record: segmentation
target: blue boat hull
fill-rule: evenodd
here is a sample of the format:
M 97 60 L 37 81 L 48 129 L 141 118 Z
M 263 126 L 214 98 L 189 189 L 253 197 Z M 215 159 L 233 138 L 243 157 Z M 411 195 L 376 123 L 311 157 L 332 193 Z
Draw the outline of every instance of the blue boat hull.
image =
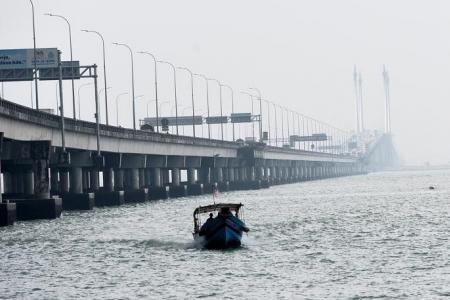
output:
M 202 246 L 208 249 L 218 249 L 235 248 L 241 245 L 242 232 L 243 230 L 242 225 L 235 221 L 231 218 L 225 218 L 217 221 L 204 235 L 200 236 L 198 233 L 194 234 L 194 239 L 202 244 Z

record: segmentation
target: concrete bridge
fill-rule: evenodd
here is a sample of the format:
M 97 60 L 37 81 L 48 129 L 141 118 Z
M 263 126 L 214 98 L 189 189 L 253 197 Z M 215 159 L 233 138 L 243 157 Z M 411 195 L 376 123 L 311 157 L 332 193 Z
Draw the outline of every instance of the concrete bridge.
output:
M 4 190 L 0 197 L 0 225 L 12 224 L 16 218 L 22 220 L 59 217 L 63 209 L 91 209 L 95 206 L 120 205 L 124 203 L 211 193 L 216 188 L 220 191 L 267 188 L 273 185 L 366 173 L 365 163 L 357 157 L 268 146 L 262 143 L 242 143 L 174 135 L 128 129 L 65 118 L 63 128 L 59 116 L 36 110 L 0 99 L 0 159 Z

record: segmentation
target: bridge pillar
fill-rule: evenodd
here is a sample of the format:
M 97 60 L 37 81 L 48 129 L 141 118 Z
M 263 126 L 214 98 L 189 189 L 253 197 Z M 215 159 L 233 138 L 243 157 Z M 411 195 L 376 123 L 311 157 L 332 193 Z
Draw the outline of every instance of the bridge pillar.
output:
M 227 178 L 229 182 L 234 182 L 235 180 L 235 169 L 232 167 L 228 167 L 230 168 L 227 168 L 228 175 Z
M 118 168 L 114 170 L 114 187 L 116 191 L 123 191 L 124 189 L 124 170 Z
M 263 180 L 264 178 L 264 168 L 262 167 L 255 167 L 255 171 L 256 175 L 255 173 L 256 180 Z
M 68 171 L 64 169 L 63 170 L 59 170 L 59 175 L 60 179 L 59 183 L 60 194 L 68 193 L 69 191 L 69 171 Z
M 151 168 L 153 183 L 152 181 L 152 186 L 155 187 L 161 187 L 161 169 L 159 168 Z
M 89 174 L 90 178 L 90 190 L 95 191 L 97 191 L 99 188 L 99 171 L 95 169 L 91 169 Z
M 82 180 L 83 182 L 82 168 L 80 167 L 72 167 L 69 172 L 70 172 L 69 176 L 70 180 L 70 193 L 79 194 L 83 193 L 83 187 Z
M 114 173 L 112 168 L 108 168 L 103 170 L 103 186 L 105 191 L 108 192 L 113 192 L 114 190 Z
M 195 168 L 188 168 L 187 171 L 187 180 L 188 184 L 195 184 L 196 181 L 195 176 Z
M 144 168 L 140 168 L 138 169 L 139 175 L 139 184 L 138 182 L 139 188 L 144 188 L 145 186 L 145 170 Z
M 223 171 L 221 167 L 215 167 L 214 170 L 214 178 L 215 182 L 223 182 Z
M 60 188 L 58 178 L 58 169 L 54 167 L 50 169 L 50 181 L 51 179 L 50 186 L 50 191 L 51 195 L 58 195 L 60 192 Z
M 169 176 L 169 169 L 163 168 L 165 169 L 161 169 L 161 180 L 164 186 L 165 185 L 166 185 L 170 183 Z
M 202 184 L 203 182 L 206 185 L 210 185 L 211 182 L 210 169 L 209 167 L 202 167 L 200 170 Z
M 130 168 L 132 169 L 127 169 L 127 171 L 126 173 L 128 178 L 127 179 L 128 186 L 126 188 L 129 190 L 139 190 L 140 186 L 139 187 L 140 182 L 139 177 L 139 169 L 135 168 Z
M 178 168 L 172 168 L 171 173 L 172 171 L 172 185 L 177 186 L 181 185 L 180 184 L 180 169 Z
M 33 195 L 34 193 L 34 175 L 32 170 L 30 169 L 28 169 L 23 172 L 23 180 L 24 190 L 23 190 L 25 195 Z

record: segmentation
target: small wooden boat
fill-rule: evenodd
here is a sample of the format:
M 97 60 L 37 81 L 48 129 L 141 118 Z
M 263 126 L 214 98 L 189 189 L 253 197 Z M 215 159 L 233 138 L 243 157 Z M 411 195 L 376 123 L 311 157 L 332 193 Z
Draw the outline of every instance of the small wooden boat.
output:
M 195 209 L 193 214 L 194 218 L 194 240 L 199 243 L 204 247 L 210 249 L 221 249 L 239 247 L 241 244 L 242 232 L 249 232 L 248 228 L 239 216 L 240 209 L 242 208 L 243 204 L 218 203 L 216 204 L 205 206 L 201 206 Z M 201 214 L 206 214 L 209 213 L 209 218 L 202 224 L 200 217 Z M 213 213 L 217 213 L 215 217 Z

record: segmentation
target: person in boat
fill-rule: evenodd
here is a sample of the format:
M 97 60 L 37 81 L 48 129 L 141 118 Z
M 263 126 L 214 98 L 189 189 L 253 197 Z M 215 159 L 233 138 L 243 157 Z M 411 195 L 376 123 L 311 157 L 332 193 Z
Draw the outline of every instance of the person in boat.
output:
M 209 217 L 201 227 L 199 234 L 201 236 L 205 234 L 211 227 L 214 222 L 214 220 L 213 213 L 211 213 L 210 212 Z
M 219 212 L 218 217 L 225 218 L 229 218 L 233 220 L 240 228 L 242 231 L 247 232 L 249 231 L 249 228 L 245 226 L 245 223 L 236 216 L 232 214 L 232 213 L 229 207 L 222 207 Z

